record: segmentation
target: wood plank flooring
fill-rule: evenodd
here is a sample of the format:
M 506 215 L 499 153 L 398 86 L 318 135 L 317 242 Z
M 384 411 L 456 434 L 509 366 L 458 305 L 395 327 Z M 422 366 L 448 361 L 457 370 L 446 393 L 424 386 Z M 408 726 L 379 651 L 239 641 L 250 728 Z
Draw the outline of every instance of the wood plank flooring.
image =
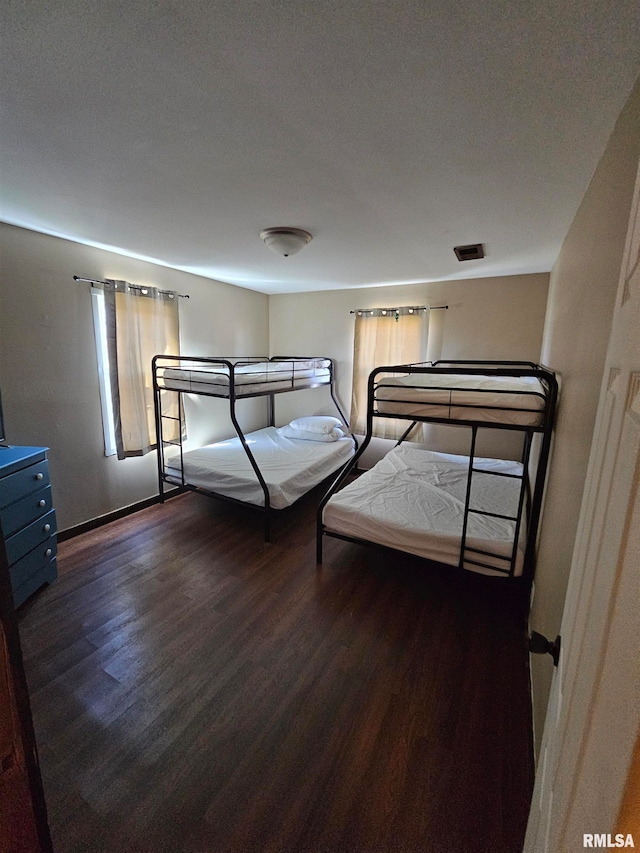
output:
M 315 567 L 315 492 L 275 518 L 272 544 L 263 543 L 261 517 L 249 510 L 188 493 L 60 544 L 58 580 L 20 609 L 20 628 L 52 835 L 57 853 L 427 853 L 513 853 L 521 851 L 533 779 L 527 654 L 523 627 L 513 616 L 513 603 L 506 585 L 437 569 L 417 560 L 333 540 L 326 541 L 324 566 Z

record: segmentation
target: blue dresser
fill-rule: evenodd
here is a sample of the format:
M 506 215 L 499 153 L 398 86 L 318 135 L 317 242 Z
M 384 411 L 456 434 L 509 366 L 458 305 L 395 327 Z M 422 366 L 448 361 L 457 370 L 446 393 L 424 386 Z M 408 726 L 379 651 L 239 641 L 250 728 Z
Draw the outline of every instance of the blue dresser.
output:
M 0 447 L 0 523 L 10 576 L 15 608 L 19 606 L 34 592 L 45 583 L 50 583 L 57 577 L 56 558 L 57 549 L 55 512 L 53 508 L 46 447 Z

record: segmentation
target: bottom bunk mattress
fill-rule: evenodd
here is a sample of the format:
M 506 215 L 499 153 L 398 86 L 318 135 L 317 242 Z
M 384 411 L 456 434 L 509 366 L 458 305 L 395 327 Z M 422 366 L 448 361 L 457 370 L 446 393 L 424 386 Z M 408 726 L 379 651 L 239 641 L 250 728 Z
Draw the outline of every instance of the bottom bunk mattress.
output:
M 324 442 L 286 438 L 276 428 L 268 427 L 245 435 L 246 440 L 268 487 L 271 507 L 280 509 L 288 506 L 346 463 L 354 453 L 354 442 L 350 436 Z M 184 483 L 258 506 L 264 506 L 264 493 L 239 438 L 235 437 L 183 453 Z M 182 483 L 179 453 L 166 460 L 165 473 L 171 482 Z
M 433 452 L 401 445 L 390 452 L 372 468 L 331 497 L 323 510 L 323 524 L 328 531 L 382 545 L 446 564 L 458 566 L 459 562 L 469 464 L 469 457 Z M 514 521 L 469 513 L 466 545 L 497 556 L 467 552 L 464 568 L 484 574 L 504 576 L 512 556 L 516 525 Z M 521 463 L 504 460 L 476 458 L 472 480 L 470 507 L 493 514 L 515 516 L 518 509 L 521 480 L 494 474 L 522 475 Z M 524 550 L 524 522 L 516 557 L 515 576 L 522 573 Z M 474 565 L 472 561 L 483 563 L 490 567 Z

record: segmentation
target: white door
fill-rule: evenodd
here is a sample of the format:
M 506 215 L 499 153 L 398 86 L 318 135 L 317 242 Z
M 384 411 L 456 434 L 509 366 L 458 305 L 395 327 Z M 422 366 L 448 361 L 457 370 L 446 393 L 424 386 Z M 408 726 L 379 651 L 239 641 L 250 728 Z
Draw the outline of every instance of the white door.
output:
M 583 501 L 561 629 L 562 644 L 559 665 L 554 674 L 525 845 L 525 853 L 566 853 L 626 841 L 627 828 L 616 826 L 640 722 L 640 203 L 640 169 L 632 207 Z M 640 838 L 635 837 L 635 848 L 640 847 Z M 600 836 L 591 840 L 584 835 Z

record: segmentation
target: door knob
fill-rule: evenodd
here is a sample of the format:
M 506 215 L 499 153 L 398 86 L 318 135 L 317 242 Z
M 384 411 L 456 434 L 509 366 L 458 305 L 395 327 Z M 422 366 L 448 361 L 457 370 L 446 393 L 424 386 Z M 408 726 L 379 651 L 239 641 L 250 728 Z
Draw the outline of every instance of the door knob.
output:
M 534 631 L 530 635 L 528 643 L 530 652 L 536 654 L 550 654 L 554 662 L 554 666 L 558 666 L 561 644 L 561 637 L 558 635 L 554 641 L 552 642 L 539 633 Z

